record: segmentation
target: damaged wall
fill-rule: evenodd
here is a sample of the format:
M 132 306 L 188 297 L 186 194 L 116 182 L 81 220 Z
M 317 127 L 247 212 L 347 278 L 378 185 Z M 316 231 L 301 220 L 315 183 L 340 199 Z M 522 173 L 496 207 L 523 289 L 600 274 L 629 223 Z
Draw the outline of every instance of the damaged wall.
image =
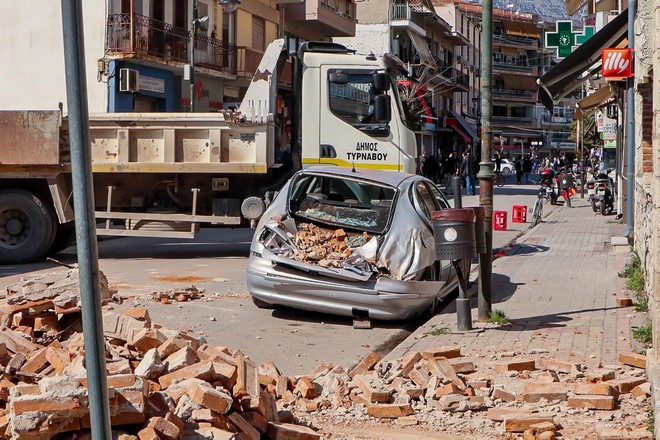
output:
M 636 189 L 635 200 L 635 248 L 641 260 L 645 276 L 646 290 L 649 294 L 650 316 L 652 320 L 654 332 L 654 346 L 660 343 L 660 268 L 660 210 L 658 206 L 660 199 L 660 141 L 658 137 L 658 112 L 660 108 L 660 86 L 658 76 L 654 71 L 660 71 L 660 34 L 654 31 L 660 23 L 660 0 L 638 2 L 638 8 L 635 25 L 635 70 L 636 74 L 635 117 L 636 162 L 635 167 Z M 656 362 L 660 360 L 656 352 L 653 356 Z

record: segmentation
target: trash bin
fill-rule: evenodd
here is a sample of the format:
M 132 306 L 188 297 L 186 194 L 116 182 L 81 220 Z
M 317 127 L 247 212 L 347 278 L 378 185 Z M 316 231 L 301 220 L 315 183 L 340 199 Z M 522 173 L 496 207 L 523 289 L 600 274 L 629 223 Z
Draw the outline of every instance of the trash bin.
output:
M 482 254 L 487 252 L 486 244 L 485 223 L 485 209 L 482 207 L 471 207 L 475 213 L 475 232 L 476 254 Z
M 475 211 L 471 208 L 466 208 L 462 209 L 446 209 L 442 211 L 436 211 L 432 213 L 432 218 L 433 230 L 435 241 L 435 255 L 437 260 L 457 260 L 469 258 L 476 254 L 475 225 Z

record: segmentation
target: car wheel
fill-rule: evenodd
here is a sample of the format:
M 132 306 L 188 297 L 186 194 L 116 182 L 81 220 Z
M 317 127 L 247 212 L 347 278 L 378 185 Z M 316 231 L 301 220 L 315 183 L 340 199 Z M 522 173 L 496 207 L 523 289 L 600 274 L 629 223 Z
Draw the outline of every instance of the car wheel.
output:
M 503 167 L 502 170 L 503 173 L 507 173 L 508 174 L 512 172 L 511 168 L 507 167 Z
M 261 300 L 253 296 L 252 295 L 252 300 L 255 306 L 260 309 L 274 309 L 277 307 L 273 304 L 271 304 Z

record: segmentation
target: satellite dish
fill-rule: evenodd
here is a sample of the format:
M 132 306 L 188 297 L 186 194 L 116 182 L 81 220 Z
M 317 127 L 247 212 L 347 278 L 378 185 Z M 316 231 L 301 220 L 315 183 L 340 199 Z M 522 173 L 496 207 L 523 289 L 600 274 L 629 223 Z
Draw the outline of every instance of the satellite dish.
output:
M 195 20 L 195 27 L 203 31 L 207 31 L 208 29 L 209 16 L 205 16 Z

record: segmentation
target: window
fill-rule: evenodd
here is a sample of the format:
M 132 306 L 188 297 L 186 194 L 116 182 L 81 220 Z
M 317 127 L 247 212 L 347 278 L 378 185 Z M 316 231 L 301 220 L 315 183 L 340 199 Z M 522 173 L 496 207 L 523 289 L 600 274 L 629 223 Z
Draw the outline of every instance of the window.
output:
M 298 177 L 291 187 L 289 195 L 289 213 L 297 218 L 309 220 L 333 226 L 354 229 L 376 233 L 383 233 L 387 227 L 393 208 L 396 191 L 394 187 L 366 181 L 348 179 L 340 177 L 311 174 L 303 174 Z
M 263 52 L 265 48 L 265 23 L 263 18 L 252 15 L 252 49 Z
M 348 82 L 344 84 L 329 83 L 329 102 L 331 111 L 338 117 L 351 125 L 372 123 L 373 114 L 373 102 L 375 94 L 372 84 L 372 74 L 376 72 L 366 72 L 364 73 L 352 73 L 348 74 Z
M 420 181 L 415 184 L 415 192 L 418 206 L 421 208 L 423 214 L 426 221 L 430 224 L 432 212 L 438 210 L 438 208 L 435 203 L 434 199 L 425 183 Z

